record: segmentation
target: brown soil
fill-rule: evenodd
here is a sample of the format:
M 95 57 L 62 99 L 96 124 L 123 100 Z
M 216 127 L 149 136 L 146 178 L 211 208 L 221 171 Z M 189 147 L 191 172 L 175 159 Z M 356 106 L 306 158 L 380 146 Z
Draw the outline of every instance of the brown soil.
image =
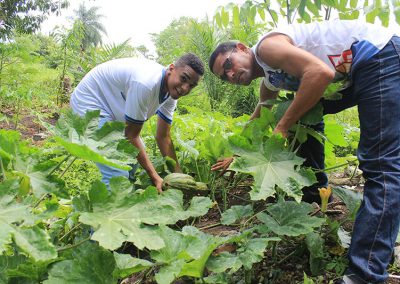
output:
M 41 123 L 37 116 L 27 111 L 26 110 L 17 115 L 12 109 L 5 109 L 1 110 L 1 114 L 7 119 L 0 120 L 0 129 L 11 130 L 15 130 L 19 132 L 23 140 L 30 141 L 33 145 L 40 146 L 49 134 L 47 130 Z M 48 109 L 44 109 L 39 112 L 45 122 L 55 125 L 59 117 L 58 113 Z

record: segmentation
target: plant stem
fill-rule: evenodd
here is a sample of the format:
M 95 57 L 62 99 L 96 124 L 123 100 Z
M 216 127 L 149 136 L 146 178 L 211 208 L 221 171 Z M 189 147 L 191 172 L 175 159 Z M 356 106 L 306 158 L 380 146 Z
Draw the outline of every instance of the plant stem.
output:
M 203 227 L 197 228 L 200 230 L 208 229 L 211 228 L 216 227 L 222 224 L 220 223 L 213 223 L 215 224 L 211 224 Z
M 66 250 L 77 247 L 78 246 L 82 244 L 87 241 L 89 241 L 91 237 L 89 235 L 89 237 L 78 242 L 72 245 L 62 247 L 57 249 L 57 251 L 58 253 L 63 251 Z
M 56 170 L 60 168 L 60 167 L 65 161 L 69 159 L 70 156 L 71 158 L 71 155 L 67 155 L 63 160 L 59 162 L 55 168 L 47 175 L 47 177 L 51 176 Z
M 60 178 L 63 177 L 63 176 L 67 171 L 70 167 L 75 161 L 77 159 L 75 156 L 73 159 L 67 166 L 62 173 L 61 172 Z
M 245 227 L 246 224 L 251 220 L 256 217 L 257 214 L 267 211 L 267 208 L 255 214 L 249 218 L 243 223 L 243 227 Z
M 4 182 L 6 179 L 7 179 L 5 173 L 4 167 L 1 156 L 0 158 L 0 168 L 3 179 Z
M 252 201 L 241 197 L 236 195 L 229 192 L 226 193 L 234 197 L 235 198 L 239 199 L 246 202 L 252 202 Z
M 273 242 L 272 247 L 272 255 L 273 263 L 275 263 L 276 265 L 277 251 L 277 242 Z
M 72 232 L 79 227 L 80 227 L 81 223 L 79 223 L 66 233 L 58 240 L 61 241 L 68 235 Z
M 300 126 L 300 125 L 298 122 L 296 129 L 295 135 L 292 142 L 290 147 L 290 151 L 293 152 L 296 142 L 297 137 L 299 132 Z
M 284 258 L 277 262 L 277 265 L 279 265 L 283 263 L 287 259 L 297 252 L 297 249 L 293 251 L 284 257 Z
M 317 170 L 314 171 L 316 172 L 324 172 L 336 169 L 347 165 L 357 160 L 352 160 L 350 161 L 349 161 L 345 163 L 338 165 L 328 168 Z
M 34 208 L 36 208 L 38 205 L 39 207 L 39 205 L 48 195 L 48 193 L 44 193 L 46 194 L 43 194 L 33 207 Z

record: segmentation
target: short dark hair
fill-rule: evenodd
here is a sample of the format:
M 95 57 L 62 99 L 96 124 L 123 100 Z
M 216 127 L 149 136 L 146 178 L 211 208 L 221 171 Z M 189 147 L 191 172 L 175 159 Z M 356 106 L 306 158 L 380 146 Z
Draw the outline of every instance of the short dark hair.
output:
M 192 68 L 195 72 L 201 76 L 204 74 L 204 65 L 202 61 L 201 61 L 199 57 L 192 53 L 187 53 L 177 59 L 174 64 L 177 67 L 183 67 L 187 65 L 188 66 Z
M 236 48 L 238 41 L 226 41 L 228 42 L 224 42 L 218 45 L 211 55 L 209 59 L 209 68 L 211 72 L 213 72 L 212 68 L 218 55 L 226 53 Z

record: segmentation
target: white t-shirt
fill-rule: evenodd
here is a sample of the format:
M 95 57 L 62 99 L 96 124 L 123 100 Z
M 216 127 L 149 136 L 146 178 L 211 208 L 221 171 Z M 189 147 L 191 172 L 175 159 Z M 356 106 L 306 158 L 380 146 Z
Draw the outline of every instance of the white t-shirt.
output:
M 163 77 L 165 73 L 165 68 L 159 64 L 150 60 L 134 58 L 123 58 L 109 61 L 97 66 L 85 75 L 72 94 L 70 102 L 73 111 L 83 116 L 88 110 L 100 110 L 100 115 L 108 117 L 112 120 L 121 121 L 126 121 L 141 124 L 156 113 L 168 123 L 172 123 L 173 114 L 177 104 L 177 101 L 171 98 L 168 94 L 161 93 Z
M 263 39 L 269 35 L 278 33 L 287 35 L 292 41 L 295 46 L 307 51 L 320 59 L 336 72 L 336 78 L 341 79 L 346 78 L 348 74 L 358 66 L 369 59 L 381 50 L 388 42 L 394 34 L 394 33 L 387 29 L 360 21 L 347 20 L 333 20 L 335 21 L 316 22 L 308 24 L 294 24 L 275 29 L 264 35 L 256 45 L 252 49 L 255 55 L 257 61 L 264 70 L 265 75 L 264 82 L 267 88 L 273 91 L 277 91 L 281 89 L 292 91 L 296 91 L 299 87 L 300 81 L 292 76 L 280 70 L 274 69 L 262 62 L 257 53 L 258 46 Z

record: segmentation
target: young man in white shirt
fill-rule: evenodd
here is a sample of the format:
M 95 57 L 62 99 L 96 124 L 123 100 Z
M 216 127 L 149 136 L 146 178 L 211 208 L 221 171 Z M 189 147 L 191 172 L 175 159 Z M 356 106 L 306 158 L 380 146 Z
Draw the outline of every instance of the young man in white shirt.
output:
M 139 149 L 137 160 L 146 171 L 159 192 L 161 192 L 163 179 L 159 176 L 147 155 L 140 134 L 144 122 L 154 114 L 158 115 L 156 139 L 162 155 L 172 157 L 176 162 L 175 171 L 180 172 L 180 168 L 171 138 L 170 129 L 178 98 L 186 95 L 196 86 L 204 72 L 203 62 L 195 54 L 187 53 L 166 68 L 152 60 L 133 58 L 125 58 L 112 60 L 99 65 L 86 74 L 74 91 L 71 97 L 70 103 L 74 112 L 83 116 L 87 111 L 100 110 L 100 117 L 99 128 L 107 121 L 121 121 L 126 122 L 125 135 L 130 142 Z M 103 165 L 97 164 L 103 176 L 102 180 L 107 186 L 112 176 L 128 176 L 129 172 Z

